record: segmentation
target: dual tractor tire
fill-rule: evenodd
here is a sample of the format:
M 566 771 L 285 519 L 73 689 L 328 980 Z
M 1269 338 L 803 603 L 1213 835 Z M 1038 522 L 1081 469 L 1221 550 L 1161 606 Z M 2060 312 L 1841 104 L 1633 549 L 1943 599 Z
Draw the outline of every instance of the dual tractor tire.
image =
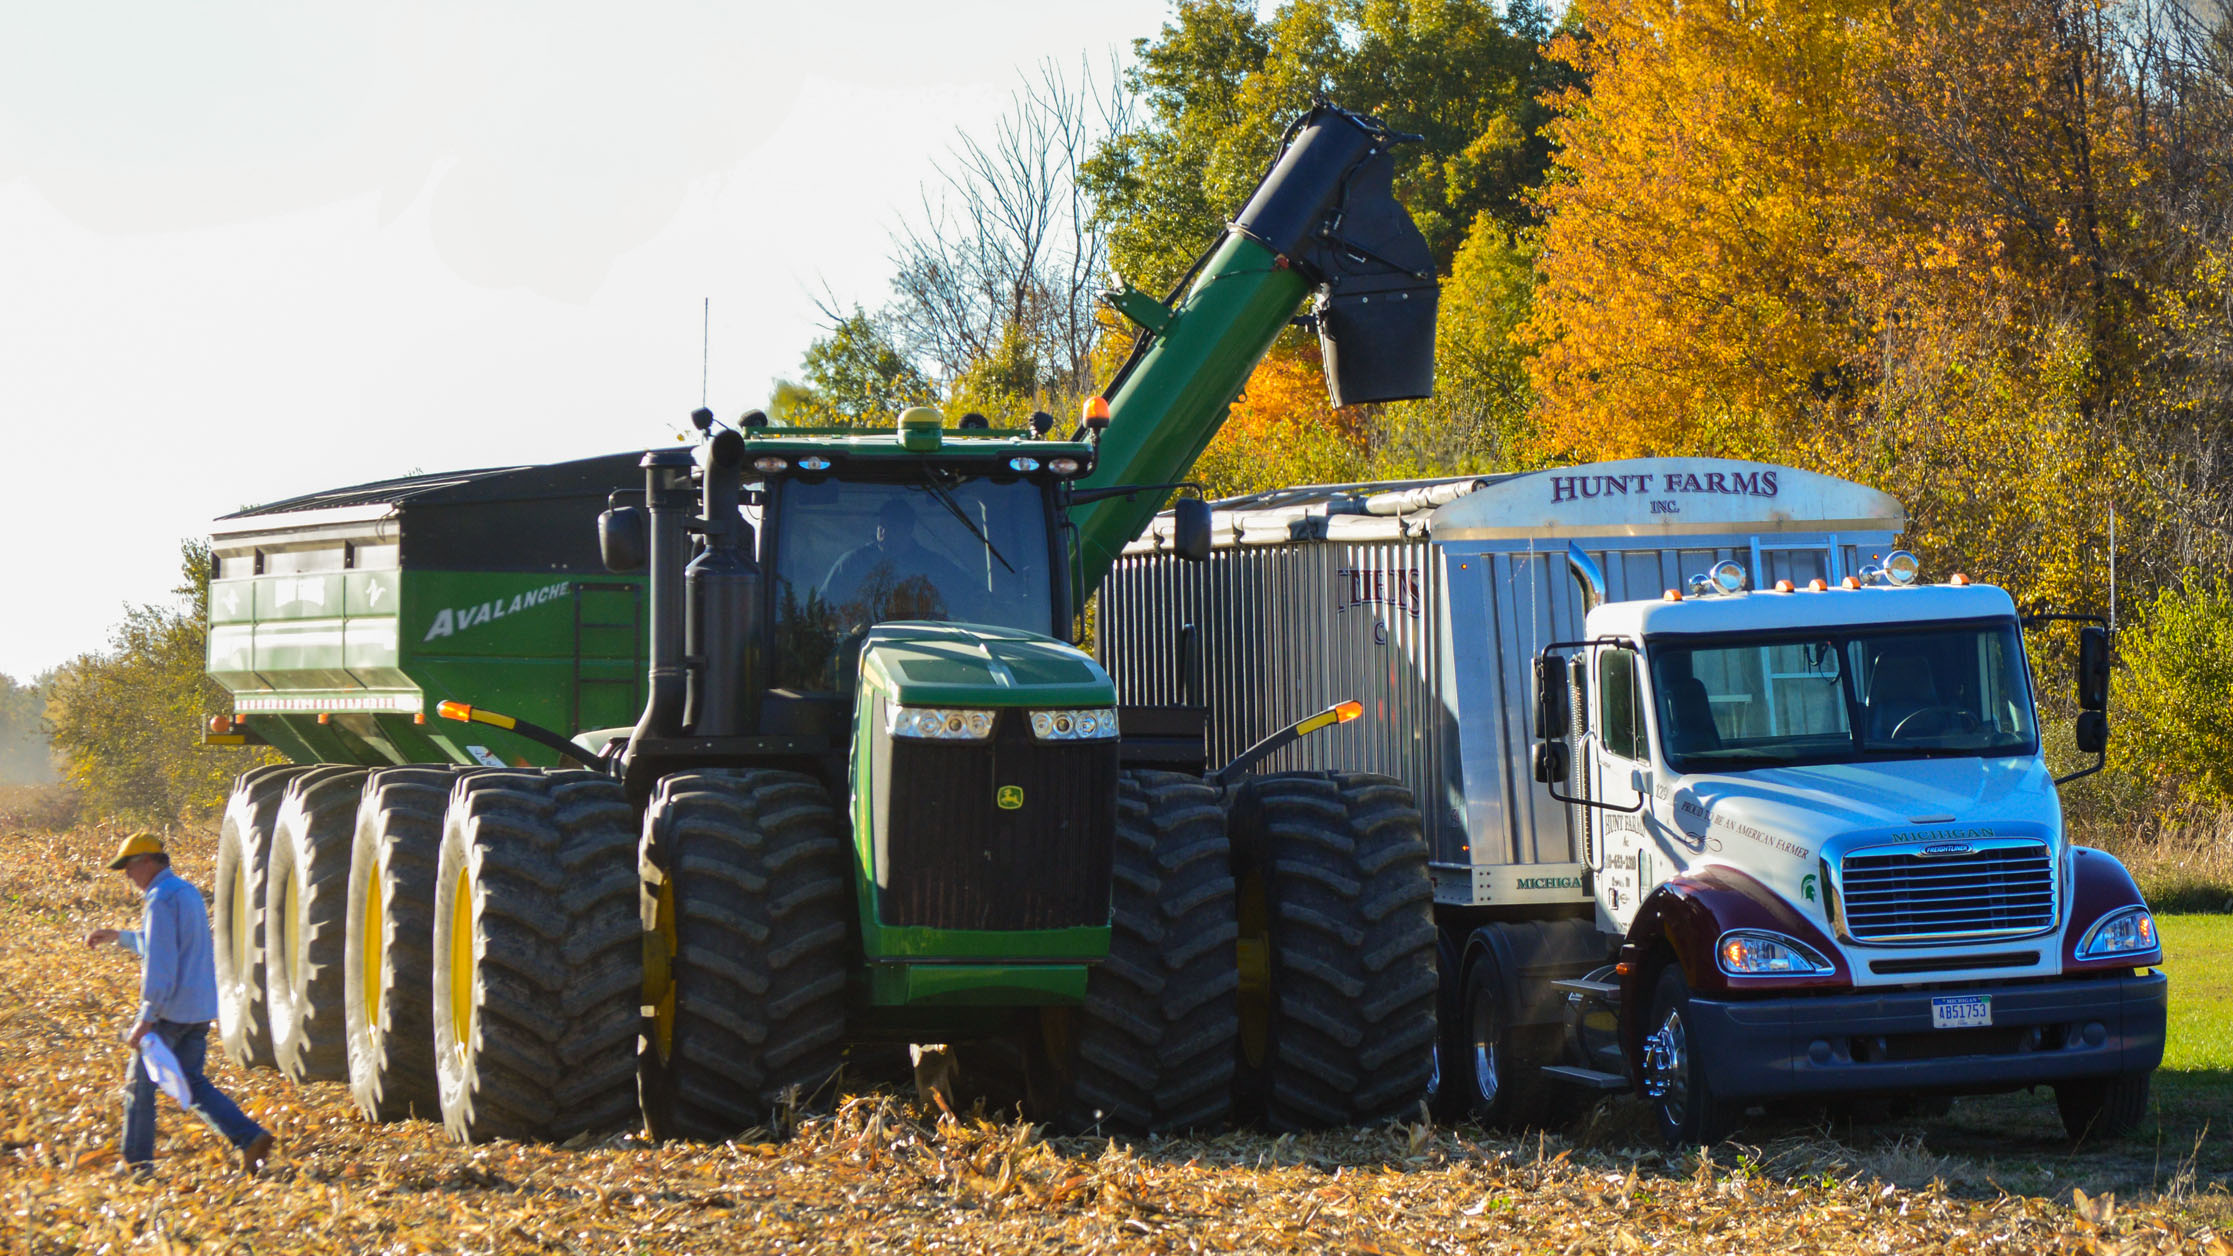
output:
M 462 770 L 437 766 L 381 768 L 368 773 L 355 819 L 348 886 L 344 997 L 348 1076 L 355 1105 L 368 1120 L 385 1121 L 438 1115 L 434 1064 L 430 961 L 437 866 L 446 805 Z
M 1050 1105 L 1064 1128 L 1151 1134 L 1214 1126 L 1231 1111 L 1238 1036 L 1235 887 L 1226 825 L 1216 789 L 1199 778 L 1166 772 L 1130 771 L 1120 776 L 1115 833 L 1110 954 L 1089 972 L 1084 1006 L 1049 1020 L 1061 1028 L 1046 1035 L 1056 1093 Z
M 1240 1093 L 1250 1114 L 1283 1131 L 1370 1124 L 1411 1114 L 1428 1094 L 1438 1031 L 1437 937 L 1421 822 L 1408 789 L 1388 777 L 1360 773 L 1302 773 L 1262 777 L 1241 787 L 1231 816 L 1241 888 L 1243 954 L 1259 948 L 1267 969 L 1258 994 L 1245 998 Z
M 639 920 L 635 817 L 619 781 L 592 771 L 489 771 L 458 778 L 445 811 L 433 902 L 432 1019 L 438 1102 L 451 1137 L 467 1144 L 501 1138 L 552 1141 L 635 1126 L 637 1115 L 635 1075 L 643 954 Z
M 265 890 L 265 990 L 275 1065 L 294 1082 L 348 1079 L 344 1011 L 346 908 L 355 815 L 366 772 L 356 768 L 319 766 L 290 780 L 275 820 Z
M 295 765 L 271 765 L 238 776 L 229 795 L 220 833 L 212 908 L 216 978 L 219 989 L 219 1037 L 228 1059 L 241 1068 L 270 1067 L 275 1063 L 265 1001 L 264 946 L 265 887 L 273 828 L 288 782 L 313 769 Z
M 786 1113 L 822 1098 L 844 1059 L 852 858 L 837 810 L 819 781 L 787 770 L 751 769 L 679 772 L 660 779 L 645 813 L 638 859 L 645 968 L 643 996 L 649 1010 L 637 1061 L 641 1108 L 652 1136 L 718 1142 L 754 1126 L 774 1127 Z

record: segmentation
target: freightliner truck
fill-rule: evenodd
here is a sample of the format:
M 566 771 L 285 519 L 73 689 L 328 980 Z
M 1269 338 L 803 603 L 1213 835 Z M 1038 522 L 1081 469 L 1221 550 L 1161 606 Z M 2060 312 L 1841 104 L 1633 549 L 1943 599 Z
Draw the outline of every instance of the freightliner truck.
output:
M 222 832 L 216 902 L 224 1041 L 237 1060 L 275 1063 L 292 1077 L 346 1079 L 368 1117 L 440 1114 L 457 1139 L 558 1138 L 645 1122 L 656 1135 L 723 1139 L 825 1096 L 850 1043 L 1017 1043 L 1042 1112 L 1075 1127 L 1156 1131 L 1216 1123 L 1235 1111 L 1284 1129 L 1378 1120 L 1414 1111 L 1431 1078 L 1436 985 L 1430 885 L 1418 813 L 1400 783 L 1367 773 L 1305 774 L 1229 813 L 1219 781 L 1257 777 L 1248 749 L 1208 762 L 1199 703 L 1119 703 L 1111 675 L 1071 641 L 1081 607 L 1208 443 L 1256 362 L 1300 312 L 1315 322 L 1337 403 L 1421 397 L 1431 385 L 1436 286 L 1426 242 L 1391 193 L 1394 135 L 1372 120 L 1323 105 L 1298 120 L 1253 196 L 1166 301 L 1125 287 L 1108 301 L 1141 329 L 1131 358 L 1067 436 L 1046 415 L 1013 432 L 912 410 L 885 429 L 806 430 L 697 413 L 700 441 L 617 458 L 420 477 L 295 498 L 218 521 L 210 670 L 236 697 L 212 741 L 271 744 L 292 760 L 240 779 Z M 1200 498 L 1188 500 L 1186 552 L 1208 553 Z M 1332 725 L 1350 709 L 1333 702 L 1286 733 Z
M 1948 571 L 1929 578 L 1894 543 L 1906 520 L 1896 500 L 1869 488 L 1788 467 L 1688 458 L 1625 461 L 1478 478 L 1291 489 L 1216 503 L 1210 563 L 1175 564 L 1168 515 L 1132 546 L 1104 591 L 1101 654 L 1127 702 L 1202 700 L 1211 713 L 1211 756 L 1252 743 L 1332 696 L 1361 698 L 1367 717 L 1279 750 L 1265 765 L 1279 774 L 1237 785 L 1239 814 L 1299 772 L 1369 770 L 1406 782 L 1420 801 L 1431 848 L 1442 994 L 1437 1096 L 1448 1109 L 1506 1125 L 1539 1121 L 1591 1090 L 1636 1090 L 1672 1144 L 1712 1140 L 1758 1103 L 1875 1097 L 1934 1104 L 1956 1094 L 2050 1087 L 2072 1136 L 2129 1131 L 2141 1120 L 2163 1043 L 2166 987 L 2154 920 L 2117 859 L 2066 840 L 2057 787 L 2046 752 L 2023 617 L 2008 593 Z M 2102 625 L 2051 624 L 2078 644 L 2075 745 L 2097 765 L 2107 737 L 2108 651 Z

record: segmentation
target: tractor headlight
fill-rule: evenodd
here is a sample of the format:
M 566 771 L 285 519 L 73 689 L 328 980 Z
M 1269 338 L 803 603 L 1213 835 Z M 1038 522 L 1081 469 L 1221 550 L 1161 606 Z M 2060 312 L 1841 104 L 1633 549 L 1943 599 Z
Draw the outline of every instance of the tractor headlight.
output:
M 2088 931 L 2077 950 L 2077 958 L 2081 960 L 2152 954 L 2161 948 L 2152 915 L 2145 907 L 2133 906 L 2114 912 L 2100 920 Z
M 1768 930 L 1744 929 L 1730 931 L 1722 935 L 1716 947 L 1717 961 L 1723 972 L 1735 976 L 1803 976 L 1828 975 L 1835 971 L 1834 966 L 1819 953 L 1794 938 Z
M 1034 735 L 1041 740 L 1081 740 L 1112 739 L 1118 736 L 1117 714 L 1113 708 L 1078 709 L 1033 711 L 1029 716 Z
M 941 740 L 984 740 L 991 735 L 994 717 L 990 710 L 894 707 L 889 714 L 888 731 L 892 736 Z

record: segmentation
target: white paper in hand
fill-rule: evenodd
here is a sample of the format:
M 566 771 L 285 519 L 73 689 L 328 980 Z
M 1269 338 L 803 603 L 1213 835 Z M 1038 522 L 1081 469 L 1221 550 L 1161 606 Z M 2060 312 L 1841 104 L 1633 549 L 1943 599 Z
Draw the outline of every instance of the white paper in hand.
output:
M 159 1034 L 151 1030 L 141 1038 L 139 1048 L 142 1064 L 148 1076 L 160 1090 L 174 1098 L 182 1107 L 191 1110 L 193 1106 L 190 1089 L 177 1058 Z

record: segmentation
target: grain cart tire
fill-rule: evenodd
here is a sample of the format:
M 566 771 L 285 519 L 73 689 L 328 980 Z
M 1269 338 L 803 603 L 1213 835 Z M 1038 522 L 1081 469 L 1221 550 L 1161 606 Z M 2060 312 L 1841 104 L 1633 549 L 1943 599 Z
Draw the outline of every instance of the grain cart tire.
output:
M 1158 771 L 1126 771 L 1119 776 L 1112 885 L 1112 933 L 1108 958 L 1090 969 L 1083 1006 L 1043 1017 L 1055 1119 L 1064 1128 L 1148 1134 L 1215 1125 L 1229 1116 L 1237 1034 L 1234 886 L 1225 820 L 1215 789 L 1197 777 Z
M 2090 1138 L 2123 1138 L 2140 1131 L 2147 1117 L 2151 1072 L 2139 1072 L 2106 1077 L 2079 1079 L 2055 1083 L 2053 1089 L 2058 1109 L 2069 1138 L 2077 1143 Z
M 776 1127 L 789 1112 L 823 1098 L 843 1060 L 852 861 L 836 809 L 818 781 L 792 772 L 762 770 L 676 772 L 659 780 L 645 814 L 638 860 L 644 955 L 643 1003 L 651 1009 L 639 1049 L 637 1077 L 642 1110 L 654 1137 L 718 1142 L 752 1126 Z
M 265 890 L 265 990 L 276 1067 L 292 1081 L 347 1080 L 344 971 L 347 895 L 355 813 L 365 777 L 364 769 L 325 766 L 291 780 L 275 819 Z
M 265 997 L 263 959 L 264 890 L 273 823 L 289 780 L 312 769 L 306 765 L 282 765 L 256 768 L 236 778 L 227 803 L 219 839 L 212 907 L 215 967 L 219 994 L 218 1032 L 226 1055 L 241 1068 L 270 1067 L 274 1062 Z
M 1234 801 L 1233 827 L 1247 854 L 1240 866 L 1243 955 L 1259 944 L 1266 954 L 1260 996 L 1248 998 L 1253 982 L 1244 976 L 1241 1098 L 1245 1111 L 1280 1130 L 1299 1130 L 1377 1122 L 1415 1113 L 1426 1093 L 1437 1035 L 1436 940 L 1422 824 L 1408 789 L 1387 777 L 1357 772 L 1265 776 L 1243 786 Z
M 1671 961 L 1662 968 L 1656 980 L 1644 1032 L 1643 1086 L 1665 1146 L 1676 1148 L 1713 1144 L 1735 1126 L 1742 1110 L 1712 1091 L 1706 1059 L 1688 1030 L 1692 1018 L 1690 990 L 1679 965 Z
M 348 1073 L 354 1103 L 369 1120 L 384 1122 L 438 1114 L 430 1001 L 432 928 L 437 866 L 444 813 L 460 769 L 412 765 L 369 772 L 356 815 L 349 879 L 344 970 Z
M 635 1055 L 642 976 L 633 813 L 618 780 L 588 771 L 491 771 L 464 775 L 453 788 L 445 813 L 434 901 L 431 991 L 438 1100 L 448 1132 L 460 1143 L 481 1143 L 497 1138 L 562 1141 L 579 1134 L 623 1129 L 636 1124 Z

